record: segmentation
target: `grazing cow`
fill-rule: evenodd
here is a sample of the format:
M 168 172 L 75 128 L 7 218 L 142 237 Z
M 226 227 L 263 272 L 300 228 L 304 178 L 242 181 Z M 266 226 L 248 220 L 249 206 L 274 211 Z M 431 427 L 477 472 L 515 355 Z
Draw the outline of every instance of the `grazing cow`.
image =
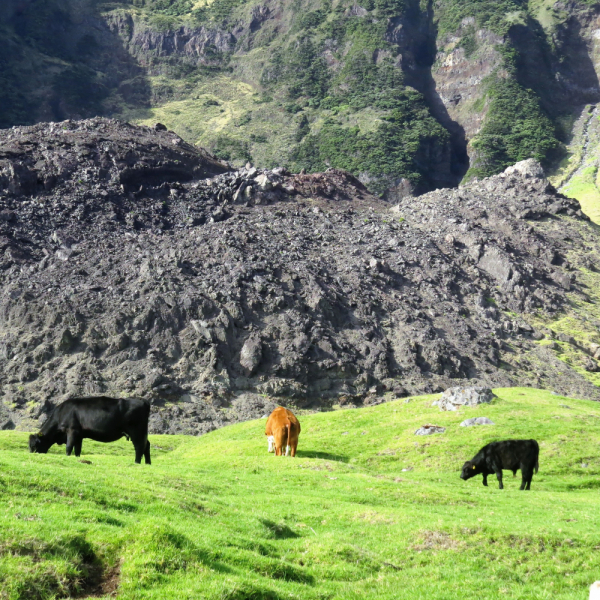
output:
M 103 397 L 69 399 L 54 409 L 37 434 L 32 434 L 29 439 L 30 453 L 46 453 L 53 444 L 66 444 L 66 453 L 69 457 L 74 448 L 76 457 L 81 455 L 82 441 L 85 437 L 100 442 L 113 442 L 125 436 L 132 441 L 135 449 L 135 462 L 139 464 L 143 455 L 146 463 L 150 465 L 150 444 L 148 440 L 148 424 L 150 405 L 145 401 L 133 398 L 119 399 Z
M 265 433 L 268 437 L 268 450 L 270 453 L 275 452 L 277 456 L 283 456 L 283 447 L 286 446 L 286 451 L 285 455 L 289 456 L 291 450 L 291 456 L 295 458 L 299 435 L 301 431 L 300 423 L 293 413 L 284 407 L 277 407 L 271 414 L 268 419 L 266 426 Z
M 481 449 L 472 460 L 466 462 L 462 469 L 461 478 L 466 480 L 478 474 L 483 474 L 483 485 L 487 486 L 487 475 L 496 473 L 499 483 L 499 488 L 503 490 L 502 470 L 511 470 L 515 476 L 517 470 L 521 468 L 522 478 L 520 490 L 529 490 L 534 471 L 538 472 L 539 465 L 538 461 L 539 451 L 538 443 L 534 440 L 508 440 L 488 444 Z
M 597 581 L 591 585 L 590 589 L 590 593 L 589 600 L 600 600 L 600 581 Z

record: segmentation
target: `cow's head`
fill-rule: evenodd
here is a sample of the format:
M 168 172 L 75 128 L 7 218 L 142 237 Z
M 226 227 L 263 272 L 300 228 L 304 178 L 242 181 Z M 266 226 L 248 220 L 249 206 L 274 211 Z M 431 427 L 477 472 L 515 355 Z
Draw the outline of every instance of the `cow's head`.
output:
M 31 453 L 47 453 L 49 446 L 44 439 L 42 433 L 30 435 L 29 440 L 29 448 Z
M 471 461 L 467 461 L 463 466 L 462 471 L 460 476 L 462 480 L 466 480 L 476 475 L 480 472 L 475 464 Z
M 272 436 L 268 436 L 268 452 L 271 453 L 275 452 L 276 447 L 275 446 L 275 440 L 274 436 L 270 435 Z

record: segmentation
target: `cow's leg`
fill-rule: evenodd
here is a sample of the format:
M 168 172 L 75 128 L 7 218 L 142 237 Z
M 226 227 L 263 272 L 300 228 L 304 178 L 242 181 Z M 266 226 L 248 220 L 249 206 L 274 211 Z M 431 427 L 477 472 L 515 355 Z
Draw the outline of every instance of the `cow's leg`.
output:
M 489 474 L 484 473 L 483 476 L 483 485 L 487 487 L 488 485 L 487 479 L 488 475 Z
M 499 489 L 503 489 L 503 481 L 502 477 L 503 477 L 501 469 L 497 469 L 495 472 L 496 475 L 499 483 Z
M 496 476 L 498 480 L 499 484 L 499 489 L 504 489 L 503 482 L 503 476 L 502 469 L 496 462 L 490 461 L 487 466 L 488 471 L 493 472 Z
M 533 475 L 533 468 L 529 467 L 522 466 L 521 470 L 522 472 L 522 482 L 519 490 L 529 490 L 531 482 Z
M 147 464 L 151 464 L 150 451 L 150 443 L 148 440 L 146 443 L 146 447 L 144 453 L 145 463 Z
M 135 463 L 140 465 L 142 457 L 145 453 L 148 441 L 146 436 L 140 436 L 133 434 L 131 438 L 135 451 Z
M 287 439 L 285 428 L 280 428 L 274 432 L 276 455 L 279 456 L 283 456 L 284 451 L 284 447 L 286 444 L 286 437 Z
M 68 430 L 67 433 L 66 450 L 66 454 L 67 456 L 71 456 L 72 451 L 74 447 L 77 442 L 77 436 L 74 430 Z
M 75 455 L 76 457 L 80 457 L 82 448 L 82 444 L 83 438 L 79 436 L 75 439 L 74 446 Z

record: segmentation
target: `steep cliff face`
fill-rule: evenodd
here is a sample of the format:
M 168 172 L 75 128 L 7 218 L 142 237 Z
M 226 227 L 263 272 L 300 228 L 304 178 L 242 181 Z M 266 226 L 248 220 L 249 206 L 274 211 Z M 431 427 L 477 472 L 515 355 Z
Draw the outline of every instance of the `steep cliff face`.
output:
M 182 24 L 173 30 L 157 31 L 145 20 L 122 10 L 106 14 L 105 21 L 112 32 L 119 36 L 128 52 L 138 60 L 139 64 L 147 68 L 150 75 L 161 70 L 152 68 L 165 59 L 174 58 L 189 66 L 215 66 L 226 64 L 228 55 L 234 51 L 237 41 L 232 32 L 202 26 L 193 28 Z
M 435 92 L 452 120 L 461 126 L 467 140 L 472 140 L 481 129 L 486 112 L 486 106 L 483 100 L 485 82 L 503 67 L 503 58 L 497 48 L 505 43 L 503 37 L 484 28 L 474 31 L 475 19 L 471 17 L 464 20 L 459 29 L 452 34 L 438 41 L 438 50 L 432 72 Z M 468 36 L 472 36 L 476 49 L 471 48 L 467 49 L 461 43 Z

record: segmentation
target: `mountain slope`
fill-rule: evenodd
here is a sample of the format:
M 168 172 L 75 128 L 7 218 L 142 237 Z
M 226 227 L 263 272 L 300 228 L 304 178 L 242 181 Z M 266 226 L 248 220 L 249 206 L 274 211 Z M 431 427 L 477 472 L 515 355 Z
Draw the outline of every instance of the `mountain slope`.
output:
M 57 0 L 9 1 L 2 6 L 2 99 L 4 125 L 104 114 L 116 114 L 151 125 L 159 119 L 190 142 L 202 144 L 238 166 L 250 161 L 266 167 L 285 166 L 317 172 L 329 166 L 350 170 L 374 191 L 392 198 L 458 183 L 470 166 L 469 177 L 491 175 L 522 159 L 534 157 L 549 169 L 562 157 L 573 119 L 582 104 L 598 101 L 597 52 L 598 3 L 579 0 L 561 8 L 545 2 L 440 0 L 427 3 L 414 0 L 369 0 L 361 5 L 344 0 L 233 1 L 193 2 L 186 0 L 114 2 Z
M 0 500 L 0 571 L 3 596 L 10 600 L 101 595 L 116 590 L 119 598 L 287 599 L 358 598 L 409 599 L 440 596 L 465 600 L 543 597 L 551 588 L 553 597 L 562 600 L 581 598 L 598 573 L 598 456 L 589 449 L 600 441 L 599 404 L 527 389 L 500 389 L 491 405 L 447 414 L 432 406 L 432 395 L 370 408 L 300 416 L 302 430 L 297 459 L 278 459 L 268 454 L 263 420 L 227 427 L 202 437 L 151 436 L 152 466 L 133 465 L 133 447 L 127 442 L 100 444 L 84 440 L 82 462 L 54 447 L 48 455 L 28 455 L 25 433 L 0 432 Z M 518 492 L 519 482 L 505 472 L 505 489 L 500 492 L 494 479 L 484 488 L 480 477 L 464 482 L 459 479 L 461 465 L 489 440 L 509 437 L 536 438 L 540 445 L 540 469 L 529 492 Z M 428 421 L 447 427 L 445 434 L 416 438 L 414 431 Z M 481 415 L 491 417 L 496 426 L 459 427 L 464 418 Z
M 61 121 L 68 118 L 82 118 L 120 110 L 130 102 L 137 107 L 149 106 L 150 90 L 143 70 L 124 48 L 119 38 L 111 32 L 107 24 L 98 11 L 96 0 L 37 0 L 5 0 L 0 7 L 0 120 L 0 127 L 34 123 L 40 121 Z

